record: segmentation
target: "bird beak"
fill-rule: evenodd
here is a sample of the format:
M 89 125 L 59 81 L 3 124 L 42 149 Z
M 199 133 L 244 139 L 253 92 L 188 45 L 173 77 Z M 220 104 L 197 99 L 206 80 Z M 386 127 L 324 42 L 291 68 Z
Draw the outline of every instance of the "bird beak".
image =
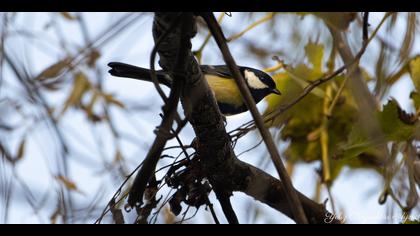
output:
M 274 88 L 272 91 L 272 93 L 279 95 L 281 95 L 281 93 L 278 89 Z

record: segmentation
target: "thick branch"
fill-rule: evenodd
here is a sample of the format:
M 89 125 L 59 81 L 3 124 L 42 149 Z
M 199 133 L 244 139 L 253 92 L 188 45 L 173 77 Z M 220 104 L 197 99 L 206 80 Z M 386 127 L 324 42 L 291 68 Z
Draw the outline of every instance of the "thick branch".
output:
M 283 184 L 277 179 L 263 171 L 253 166 L 238 160 L 235 162 L 237 173 L 232 177 L 235 183 L 234 190 L 242 192 L 252 197 L 257 200 L 262 202 L 279 211 L 293 219 L 294 219 L 292 212 L 287 201 L 286 190 Z M 312 224 L 340 224 L 341 222 L 337 219 L 331 213 L 326 210 L 324 205 L 316 203 L 298 191 L 296 191 L 308 220 Z M 240 178 L 246 175 L 246 178 Z

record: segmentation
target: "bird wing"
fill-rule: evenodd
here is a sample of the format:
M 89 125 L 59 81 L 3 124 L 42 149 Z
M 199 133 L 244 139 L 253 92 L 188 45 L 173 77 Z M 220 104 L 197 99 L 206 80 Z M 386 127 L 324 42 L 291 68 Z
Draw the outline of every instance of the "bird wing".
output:
M 216 66 L 208 65 L 201 65 L 200 67 L 203 73 L 211 75 L 215 75 L 228 79 L 232 79 L 232 75 L 231 75 L 230 71 L 226 65 L 214 65 Z

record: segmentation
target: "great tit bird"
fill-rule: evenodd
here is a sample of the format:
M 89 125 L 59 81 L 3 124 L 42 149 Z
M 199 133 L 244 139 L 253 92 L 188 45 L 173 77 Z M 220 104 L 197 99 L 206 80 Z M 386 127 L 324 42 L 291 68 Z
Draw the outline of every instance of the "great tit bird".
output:
M 214 93 L 216 99 L 221 113 L 226 116 L 238 114 L 249 110 L 243 100 L 235 81 L 226 65 L 199 65 L 210 87 Z M 280 91 L 276 89 L 276 85 L 274 81 L 267 73 L 250 67 L 238 66 L 242 74 L 246 81 L 252 95 L 256 103 L 260 102 L 265 97 L 270 94 L 274 94 L 281 95 Z M 114 76 L 132 78 L 147 81 L 151 81 L 150 70 L 143 68 L 118 62 L 112 62 L 107 65 L 112 68 L 108 72 Z M 172 78 L 163 71 L 160 70 L 156 72 L 158 82 L 169 87 L 172 85 Z

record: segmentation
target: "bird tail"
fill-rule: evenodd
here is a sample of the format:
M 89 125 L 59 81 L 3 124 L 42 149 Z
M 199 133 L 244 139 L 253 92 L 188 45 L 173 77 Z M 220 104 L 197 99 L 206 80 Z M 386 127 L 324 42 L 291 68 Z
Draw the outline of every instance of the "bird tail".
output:
M 149 69 L 147 69 L 127 64 L 118 62 L 112 62 L 107 65 L 112 69 L 108 71 L 111 75 L 119 77 L 124 77 L 152 82 L 151 76 L 151 73 Z M 156 71 L 156 75 L 159 82 L 160 83 L 169 87 L 171 86 L 172 82 L 170 78 L 167 74 L 162 71 Z

